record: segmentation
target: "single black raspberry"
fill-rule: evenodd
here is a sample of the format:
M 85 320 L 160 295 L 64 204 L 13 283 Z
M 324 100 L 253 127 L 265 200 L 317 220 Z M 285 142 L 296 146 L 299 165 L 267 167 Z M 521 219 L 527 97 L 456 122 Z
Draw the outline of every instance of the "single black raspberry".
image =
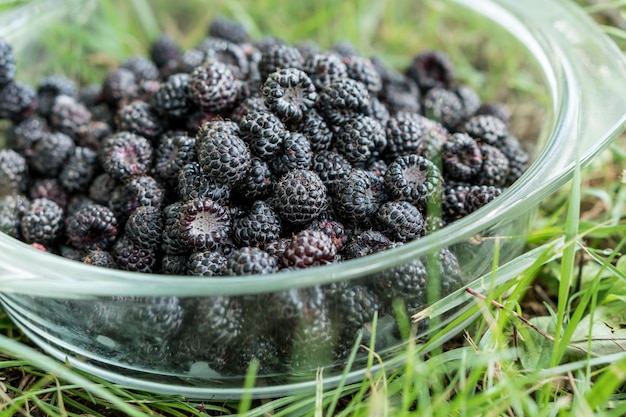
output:
M 204 173 L 217 181 L 228 184 L 233 185 L 244 176 L 250 164 L 250 152 L 245 142 L 239 137 L 234 134 L 221 133 L 212 129 L 201 129 L 196 137 L 196 149 L 198 161 Z
M 306 73 L 296 68 L 285 68 L 269 74 L 262 86 L 262 93 L 264 97 L 266 106 L 283 121 L 292 122 L 296 122 L 302 119 L 304 115 L 313 107 L 317 99 L 317 93 L 314 85 Z
M 477 141 L 483 143 L 490 145 L 497 145 L 497 143 L 508 136 L 508 128 L 507 124 L 497 117 L 492 115 L 477 115 L 472 117 L 463 125 L 462 130 Z
M 348 77 L 360 82 L 364 84 L 370 93 L 374 95 L 378 93 L 382 88 L 382 78 L 376 68 L 372 63 L 370 59 L 359 56 L 351 56 L 343 59 L 343 62 L 346 66 Z
M 150 103 L 156 112 L 161 115 L 176 118 L 181 118 L 189 114 L 192 108 L 192 104 L 189 98 L 189 74 L 182 73 L 172 74 L 166 81 L 162 83 L 157 91 L 151 97 Z
M 164 220 L 164 224 L 161 247 L 162 251 L 167 255 L 186 257 L 191 252 L 181 237 L 179 227 L 179 219 L 184 202 L 175 202 L 164 207 L 163 212 Z M 174 261 L 181 258 L 173 258 L 172 261 Z
M 153 170 L 156 177 L 165 184 L 172 186 L 177 186 L 179 179 L 179 173 L 182 167 L 195 161 L 196 157 L 195 146 L 195 139 L 179 132 L 172 132 L 161 136 L 156 150 Z
M 270 74 L 280 69 L 292 68 L 301 69 L 303 65 L 303 60 L 302 56 L 297 48 L 283 43 L 279 43 L 268 47 L 266 50 L 262 50 L 262 54 L 258 65 L 258 69 L 262 83 Z
M 224 274 L 228 276 L 235 275 L 246 275 L 269 274 L 278 271 L 277 260 L 268 253 L 256 247 L 242 247 L 230 253 L 227 257 L 227 265 Z
M 355 259 L 392 248 L 394 244 L 386 235 L 379 231 L 369 229 L 356 234 L 349 238 L 344 248 L 344 254 L 347 259 Z
M 111 177 L 107 173 L 102 173 L 95 177 L 89 186 L 88 191 L 88 197 L 95 202 L 100 204 L 107 205 L 112 191 L 117 186 L 117 182 Z
M 227 210 L 216 202 L 208 198 L 197 198 L 183 203 L 180 207 L 177 222 L 178 234 L 183 244 L 189 249 L 193 251 L 204 250 L 212 250 L 218 248 L 222 242 L 226 240 L 231 232 L 231 219 Z
M 64 216 L 63 209 L 57 204 L 51 200 L 43 198 L 38 198 L 33 200 L 22 216 L 20 227 L 21 235 L 23 239 L 26 243 L 35 243 L 45 245 L 52 244 L 60 238 L 63 232 L 63 226 Z
M 420 153 L 424 146 L 424 138 L 431 121 L 425 117 L 416 113 L 398 112 L 394 116 L 390 117 L 385 127 L 387 142 L 387 147 L 385 150 L 385 159 L 389 162 L 394 161 L 397 157 L 416 153 Z
M 428 276 L 426 267 L 421 260 L 415 259 L 400 265 L 386 269 L 372 276 L 372 280 L 368 283 L 382 299 L 386 300 L 389 305 L 393 305 L 393 302 L 397 299 L 404 301 L 406 307 L 411 311 L 423 308 L 426 303 L 426 295 L 428 280 Z M 397 242 L 393 247 L 401 246 Z
M 320 91 L 317 103 L 318 110 L 332 125 L 339 125 L 345 121 L 355 113 L 360 113 L 364 114 L 368 111 L 370 96 L 365 86 L 360 82 L 347 78 L 342 78 L 332 82 Z
M 528 168 L 530 161 L 530 156 L 522 147 L 518 138 L 513 136 L 508 136 L 496 143 L 496 145 L 508 159 L 509 163 L 509 173 L 505 182 L 505 186 L 509 186 L 519 178 Z
M 250 161 L 250 166 L 243 177 L 235 185 L 235 190 L 238 196 L 248 201 L 264 200 L 272 194 L 275 180 L 275 176 L 272 172 L 267 162 L 260 158 L 256 157 L 252 157 Z
M 71 137 L 76 141 L 81 135 L 83 130 L 86 129 L 91 121 L 91 113 L 86 106 L 73 97 L 63 95 L 59 95 L 54 99 L 49 116 L 50 124 L 53 129 L 66 134 Z
M 328 190 L 332 192 L 337 184 L 343 181 L 352 168 L 352 166 L 348 160 L 342 155 L 336 152 L 328 150 L 321 150 L 314 153 L 311 164 L 312 170 L 316 172 Z
M 281 148 L 282 142 L 290 135 L 283 123 L 274 113 L 266 111 L 251 111 L 242 117 L 239 123 L 240 134 L 242 139 L 249 144 L 251 150 L 258 156 L 262 158 L 267 158 L 278 154 Z
M 243 215 L 238 217 L 233 220 L 233 230 L 232 234 L 235 241 L 241 246 L 258 246 L 262 247 L 266 244 L 279 238 L 282 232 L 281 220 L 269 204 L 260 200 L 256 200 L 252 205 L 249 211 Z
M 248 57 L 245 51 L 241 45 L 222 39 L 211 37 L 207 37 L 196 47 L 205 54 L 205 60 L 215 60 L 227 65 L 237 79 L 243 80 L 247 78 L 250 68 Z
M 137 207 L 146 206 L 162 207 L 165 202 L 165 190 L 159 182 L 151 176 L 145 175 L 133 177 L 129 180 L 121 185 L 117 186 L 111 193 L 108 204 L 120 221 L 127 218 Z
M 17 81 L 12 81 L 0 87 L 0 119 L 8 119 L 14 122 L 19 122 L 27 118 L 33 114 L 36 109 L 38 104 L 37 100 L 36 93 L 30 85 Z
M 218 15 L 213 18 L 209 25 L 208 32 L 209 36 L 222 39 L 239 44 L 248 42 L 250 40 L 250 36 L 247 30 L 243 24 L 237 21 L 221 15 Z
M 136 100 L 121 107 L 116 113 L 115 120 L 118 131 L 127 131 L 150 140 L 154 140 L 164 131 L 166 127 L 162 118 L 158 116 L 152 107 L 144 101 Z
M 387 126 L 386 125 L 388 121 L 391 116 L 390 112 L 386 105 L 376 96 L 370 96 L 369 105 L 366 114 L 375 119 L 383 126 Z
M 119 268 L 112 254 L 108 251 L 98 249 L 94 249 L 87 252 L 87 254 L 82 258 L 82 262 L 86 264 L 101 267 L 113 269 L 119 269 Z
M 105 172 L 118 181 L 124 181 L 136 176 L 146 174 L 151 167 L 153 158 L 153 148 L 149 140 L 141 136 L 128 132 L 121 131 L 110 136 L 102 143 L 100 150 L 100 161 Z
M 67 206 L 69 198 L 67 190 L 63 186 L 57 178 L 37 178 L 33 180 L 28 189 L 28 197 L 31 199 L 42 199 L 40 198 L 48 199 L 53 201 L 65 210 Z
M 28 158 L 31 154 L 35 143 L 39 141 L 50 129 L 46 120 L 36 115 L 33 115 L 16 124 L 14 123 L 9 135 L 6 138 L 6 144 L 7 148 L 13 149 Z
M 108 104 L 112 108 L 116 108 L 121 105 L 129 103 L 134 99 L 135 99 L 138 93 L 138 82 L 133 72 L 127 69 L 121 68 L 117 68 L 110 71 L 103 82 L 100 97 L 103 102 Z
M 213 60 L 209 60 L 204 64 L 195 68 L 191 73 L 189 77 L 189 98 L 196 104 L 205 110 L 211 112 L 218 112 L 225 111 L 233 107 L 237 99 L 238 93 L 238 85 L 235 76 L 232 71 L 226 64 Z
M 224 272 L 226 268 L 226 258 L 222 253 L 214 251 L 193 252 L 187 259 L 186 272 L 187 275 L 208 277 L 213 276 L 221 276 Z
M 313 108 L 308 111 L 298 125 L 297 131 L 305 136 L 308 140 L 312 151 L 316 152 L 328 149 L 330 147 L 333 136 L 333 132 L 329 127 L 319 112 Z
M 157 261 L 157 253 L 154 249 L 142 247 L 136 244 L 126 236 L 122 235 L 113 245 L 111 249 L 111 253 L 120 269 L 123 270 L 137 272 L 150 273 L 154 272 Z
M 97 155 L 96 151 L 85 147 L 77 146 L 72 154 L 68 158 L 66 163 L 59 174 L 59 179 L 64 188 L 70 192 L 82 192 L 86 191 L 99 167 L 97 163 Z
M 293 236 L 292 241 L 283 254 L 282 263 L 285 267 L 307 268 L 313 266 L 324 265 L 329 264 L 334 262 L 337 249 L 330 236 L 321 231 L 317 230 L 304 229 Z
M 80 146 L 87 147 L 94 150 L 98 150 L 104 139 L 112 134 L 113 130 L 110 123 L 98 120 L 93 120 L 81 130 L 77 143 Z
M 334 208 L 340 217 L 352 225 L 365 224 L 369 223 L 381 204 L 388 200 L 388 196 L 384 191 L 383 183 L 381 179 L 371 172 L 356 168 L 353 168 L 345 177 L 341 182 L 336 185 L 333 191 L 335 195 L 333 202 Z
M 16 238 L 20 238 L 21 219 L 24 214 L 28 210 L 30 203 L 28 198 L 20 194 L 11 194 L 0 197 L 0 232 L 4 233 Z
M 442 88 L 448 88 L 451 82 L 454 78 L 454 67 L 450 58 L 446 53 L 440 50 L 429 50 L 420 53 L 416 56 L 406 70 L 406 74 L 418 84 L 423 93 L 433 88 L 441 87 Z
M 347 68 L 339 55 L 329 52 L 321 52 L 307 56 L 303 64 L 303 69 L 309 76 L 318 90 L 321 90 L 336 80 L 347 78 L 348 76 Z
M 73 215 L 67 218 L 65 222 L 67 236 L 72 245 L 77 248 L 93 250 L 97 249 L 106 250 L 110 248 L 115 241 L 118 234 L 118 222 L 113 212 L 107 207 L 96 204 L 91 204 L 79 210 Z
M 332 298 L 336 301 L 333 305 L 334 314 L 340 319 L 348 329 L 358 329 L 371 322 L 376 312 L 382 311 L 383 303 L 376 293 L 365 286 L 348 284 L 339 288 L 337 292 Z
M 428 118 L 440 123 L 449 130 L 456 130 L 457 126 L 464 122 L 464 115 L 462 103 L 457 95 L 453 91 L 438 87 L 434 87 L 425 94 L 423 100 L 423 109 L 424 113 Z
M 510 111 L 507 106 L 500 102 L 493 102 L 489 103 L 484 103 L 480 106 L 476 112 L 476 115 L 492 115 L 498 118 L 504 122 L 508 126 L 510 122 L 511 115 Z
M 125 225 L 125 235 L 130 239 L 138 246 L 148 248 L 158 248 L 161 244 L 163 229 L 163 215 L 162 211 L 159 207 L 151 206 L 140 206 L 131 213 Z
M 26 159 L 22 155 L 15 151 L 10 149 L 0 149 L 0 196 L 8 195 L 23 192 L 26 190 L 28 175 L 28 167 Z
M 342 251 L 346 242 L 348 238 L 347 232 L 344 226 L 341 222 L 337 220 L 323 219 L 320 218 L 315 220 L 307 226 L 307 229 L 314 231 L 320 231 L 324 233 L 330 237 L 338 252 Z
M 468 213 L 469 214 L 481 208 L 496 198 L 502 193 L 502 189 L 494 186 L 480 185 L 473 185 L 468 188 L 465 200 L 465 207 Z
M 463 133 L 454 133 L 448 137 L 447 141 L 443 143 L 441 156 L 442 160 L 443 174 L 446 179 L 454 180 L 464 182 L 470 181 L 480 170 L 482 166 L 482 155 L 479 147 L 476 141 L 468 135 Z
M 220 204 L 225 204 L 229 201 L 232 187 L 228 184 L 219 182 L 205 175 L 198 162 L 194 162 L 182 166 L 178 174 L 178 179 L 177 188 L 179 200 L 183 202 L 194 199 L 204 197 L 209 198 Z
M 274 197 L 277 211 L 282 219 L 293 225 L 303 225 L 310 222 L 319 216 L 326 206 L 326 188 L 320 178 L 314 171 L 302 169 L 295 169 L 284 174 L 276 183 L 274 189 Z
M 426 228 L 422 214 L 417 207 L 410 203 L 405 201 L 391 201 L 382 205 L 376 213 L 375 220 L 376 228 L 383 233 L 395 241 L 402 242 L 412 241 L 422 236 L 426 233 Z
M 5 39 L 0 39 L 0 85 L 4 85 L 12 81 L 15 77 L 16 63 L 13 48 Z
M 68 136 L 59 132 L 54 133 L 46 133 L 34 146 L 29 161 L 30 167 L 33 171 L 47 177 L 55 177 L 60 173 L 70 156 L 74 153 L 75 147 L 74 141 Z
M 442 205 L 441 209 L 443 220 L 447 223 L 451 223 L 461 218 L 465 217 L 468 213 L 465 201 L 469 189 L 469 185 L 461 184 L 446 184 L 444 187 L 442 197 Z
M 385 132 L 382 126 L 374 118 L 360 114 L 356 114 L 346 119 L 340 126 L 335 138 L 335 148 L 340 153 L 355 167 L 363 167 L 368 160 L 378 158 L 383 151 L 387 143 Z
M 144 56 L 136 55 L 125 59 L 118 67 L 131 71 L 135 76 L 136 81 L 140 84 L 147 81 L 156 81 L 160 80 L 160 73 L 156 64 L 150 59 Z
M 478 185 L 484 185 L 500 187 L 505 186 L 509 173 L 509 161 L 505 154 L 496 147 L 486 144 L 481 144 L 479 147 L 483 158 L 483 162 L 480 170 L 475 177 L 475 183 Z
M 161 260 L 161 271 L 163 274 L 174 275 L 188 275 L 188 256 L 184 254 L 180 255 L 172 255 L 167 253 L 162 255 Z
M 282 143 L 279 154 L 269 160 L 269 165 L 272 171 L 275 175 L 280 176 L 292 170 L 299 169 L 311 169 L 312 154 L 309 141 L 304 135 L 296 132 L 291 132 Z
M 465 84 L 459 84 L 452 88 L 452 90 L 459 98 L 462 104 L 463 108 L 463 117 L 465 120 L 469 119 L 474 116 L 480 107 L 482 103 L 480 97 L 476 91 L 471 87 Z
M 177 43 L 167 34 L 162 34 L 151 43 L 149 53 L 150 57 L 158 68 L 162 68 L 175 61 L 181 56 L 181 50 Z
M 77 86 L 74 81 L 62 75 L 52 75 L 44 78 L 37 86 L 37 95 L 38 105 L 37 112 L 44 117 L 48 117 L 57 96 L 63 95 L 77 99 L 79 95 Z
M 438 168 L 429 160 L 421 156 L 414 154 L 400 157 L 389 165 L 384 178 L 384 184 L 387 193 L 395 199 L 410 202 L 422 210 L 426 208 L 429 202 L 439 201 L 442 185 L 442 177 Z

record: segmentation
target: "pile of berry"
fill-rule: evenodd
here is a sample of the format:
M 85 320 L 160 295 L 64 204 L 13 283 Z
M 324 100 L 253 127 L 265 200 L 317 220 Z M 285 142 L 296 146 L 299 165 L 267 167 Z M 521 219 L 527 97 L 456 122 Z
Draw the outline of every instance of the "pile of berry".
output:
M 393 248 L 437 230 L 492 201 L 525 171 L 530 158 L 508 130 L 508 112 L 500 103 L 482 103 L 475 90 L 455 79 L 449 57 L 440 50 L 420 51 L 403 72 L 392 69 L 378 58 L 366 58 L 345 42 L 325 51 L 310 43 L 289 44 L 273 37 L 252 41 L 241 25 L 222 17 L 213 20 L 207 37 L 194 48 L 184 51 L 166 34 L 152 43 L 149 56 L 132 56 L 110 71 L 101 84 L 81 87 L 63 75 L 51 75 L 34 87 L 15 80 L 15 61 L 11 46 L 0 40 L 0 118 L 13 122 L 6 136 L 6 149 L 0 150 L 0 231 L 41 249 L 96 266 L 151 273 L 204 276 L 265 274 L 340 262 Z M 159 341 L 174 339 L 192 325 L 196 339 L 179 342 L 200 345 L 218 341 L 232 355 L 255 356 L 241 337 L 257 334 L 254 345 L 276 359 L 297 338 L 327 345 L 333 319 L 341 321 L 337 346 L 346 346 L 376 312 L 390 311 L 392 300 L 400 296 L 411 309 L 423 307 L 427 274 L 423 261 L 417 260 L 377 275 L 373 280 L 274 294 L 269 323 L 258 332 L 242 331 L 250 301 L 217 297 L 208 305 L 184 305 L 173 299 L 159 300 L 156 316 L 175 311 L 159 323 L 171 325 Z M 439 254 L 443 295 L 461 284 L 462 278 L 455 255 L 446 249 Z M 107 312 L 96 306 L 94 314 L 112 338 L 118 312 Z

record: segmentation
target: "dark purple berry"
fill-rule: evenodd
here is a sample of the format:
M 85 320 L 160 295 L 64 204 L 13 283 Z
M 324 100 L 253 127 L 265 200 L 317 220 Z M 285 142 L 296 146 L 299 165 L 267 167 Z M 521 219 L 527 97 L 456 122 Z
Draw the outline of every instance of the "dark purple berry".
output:
M 421 53 L 416 56 L 406 70 L 406 74 L 417 83 L 422 91 L 425 92 L 433 88 L 441 87 L 442 88 L 448 88 L 454 77 L 454 70 L 453 65 L 448 55 L 444 52 L 440 50 L 429 50 Z
M 388 197 L 384 191 L 382 180 L 370 172 L 360 169 L 354 168 L 347 174 L 343 180 L 336 185 L 333 191 L 335 198 L 333 201 L 334 207 L 341 218 L 352 224 L 366 224 L 370 222 L 381 204 L 388 200 Z
M 205 198 L 197 198 L 186 202 L 181 205 L 179 210 L 177 223 L 178 233 L 183 244 L 188 248 L 194 251 L 203 250 L 212 250 L 218 248 L 221 243 L 227 239 L 231 231 L 231 220 L 228 212 L 220 205 L 211 199 Z
M 423 217 L 418 208 L 409 202 L 403 201 L 391 201 L 382 205 L 376 213 L 375 222 L 377 229 L 395 241 L 402 242 L 407 242 L 418 238 L 424 235 L 426 231 Z
M 68 136 L 59 132 L 54 133 L 47 133 L 34 145 L 31 155 L 29 159 L 30 167 L 35 172 L 47 177 L 55 177 L 60 173 L 70 156 L 74 154 L 75 144 L 73 140 Z
M 428 203 L 434 201 L 439 201 L 442 184 L 442 178 L 439 169 L 429 160 L 418 155 L 414 154 L 400 157 L 389 165 L 384 177 L 384 183 L 386 191 L 392 198 L 399 200 L 406 201 L 416 206 L 422 210 L 426 209 Z
M 206 111 L 215 112 L 225 111 L 234 106 L 238 93 L 238 85 L 235 77 L 231 69 L 225 64 L 211 59 L 204 64 L 195 68 L 189 76 L 189 98 L 193 102 Z
M 100 158 L 104 171 L 113 178 L 119 181 L 124 181 L 136 176 L 147 174 L 151 167 L 153 158 L 153 148 L 148 139 L 129 132 L 122 131 L 112 135 L 105 140 L 102 145 L 100 151 Z
M 214 251 L 202 251 L 200 252 L 195 252 L 190 255 L 187 260 L 187 275 L 207 277 L 214 276 L 221 276 L 224 272 L 226 268 L 226 258 L 222 253 Z
M 35 243 L 45 245 L 53 243 L 59 239 L 63 232 L 64 213 L 62 208 L 57 204 L 51 200 L 43 198 L 38 198 L 33 200 L 22 216 L 20 227 L 21 235 L 25 243 Z
M 250 164 L 250 152 L 244 141 L 234 134 L 229 134 L 210 129 L 201 129 L 196 137 L 196 150 L 198 161 L 203 172 L 208 176 L 219 182 L 233 185 L 244 176 Z
M 304 229 L 294 236 L 283 254 L 282 262 L 284 266 L 288 267 L 305 268 L 333 263 L 337 252 L 337 248 L 334 244 L 330 236 L 321 231 L 317 230 Z
M 340 126 L 335 139 L 335 148 L 340 153 L 354 166 L 363 166 L 368 160 L 377 158 L 384 149 L 387 144 L 385 132 L 381 125 L 374 119 L 368 116 L 356 114 L 346 119 Z
M 340 56 L 334 53 L 324 52 L 317 53 L 307 56 L 303 64 L 303 69 L 309 76 L 318 90 L 321 90 L 336 80 L 347 78 L 348 76 L 347 68 Z
M 117 111 L 115 119 L 118 131 L 126 131 L 151 140 L 155 140 L 163 131 L 165 127 L 162 119 L 157 114 L 149 104 L 143 101 L 136 100 L 123 106 Z
M 54 99 L 49 116 L 50 124 L 52 128 L 69 136 L 77 141 L 90 123 L 92 118 L 91 113 L 86 106 L 76 99 L 76 98 L 64 95 L 59 95 Z
M 151 248 L 145 248 L 136 244 L 126 236 L 121 236 L 114 244 L 111 249 L 111 252 L 118 266 L 122 270 L 146 273 L 152 273 L 154 270 L 157 263 L 157 254 L 155 250 Z
M 67 218 L 65 223 L 67 236 L 72 245 L 77 248 L 93 250 L 97 249 L 108 250 L 115 241 L 118 234 L 118 222 L 113 212 L 108 208 L 104 206 L 96 204 L 91 204 L 79 210 L 73 215 Z
M 224 274 L 228 276 L 235 275 L 261 275 L 273 273 L 278 270 L 276 259 L 264 251 L 256 247 L 242 247 L 230 253 L 227 257 L 227 265 Z
M 274 189 L 274 197 L 276 204 L 276 209 L 282 219 L 293 225 L 303 225 L 308 223 L 317 218 L 324 209 L 326 205 L 326 188 L 317 174 L 311 170 L 299 169 L 295 169 L 284 174 L 276 183 Z
M 25 158 L 16 151 L 9 149 L 0 149 L 0 196 L 24 192 L 26 189 L 28 177 L 28 166 Z
M 163 213 L 159 207 L 151 206 L 140 206 L 131 213 L 125 225 L 125 235 L 137 245 L 141 247 L 150 248 L 157 248 L 160 246 L 163 232 Z
M 448 179 L 465 182 L 470 181 L 480 170 L 482 166 L 482 155 L 479 147 L 475 140 L 466 134 L 460 133 L 456 133 L 449 136 L 447 140 L 442 146 L 442 156 L 443 176 Z
M 317 92 L 311 80 L 305 72 L 295 68 L 285 68 L 269 74 L 262 86 L 262 93 L 264 97 L 267 108 L 275 114 L 282 120 L 292 122 L 301 120 L 306 113 L 313 107 L 317 99 Z

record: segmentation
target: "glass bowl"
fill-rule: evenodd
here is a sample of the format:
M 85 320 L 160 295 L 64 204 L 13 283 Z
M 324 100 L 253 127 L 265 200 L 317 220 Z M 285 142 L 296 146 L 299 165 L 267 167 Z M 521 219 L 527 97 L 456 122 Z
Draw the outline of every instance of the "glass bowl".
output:
M 464 287 L 480 284 L 484 276 L 495 286 L 511 280 L 530 259 L 524 259 L 525 235 L 534 212 L 542 200 L 567 182 L 577 166 L 584 167 L 610 143 L 626 122 L 626 63 L 621 53 L 582 10 L 566 0 L 451 0 L 401 3 L 386 10 L 400 24 L 414 27 L 413 44 L 443 49 L 452 56 L 461 73 L 480 87 L 486 101 L 504 99 L 513 112 L 512 129 L 532 151 L 533 161 L 528 170 L 495 201 L 448 226 L 402 246 L 373 255 L 321 267 L 256 276 L 205 278 L 144 274 L 97 268 L 47 253 L 0 233 L 0 300 L 5 311 L 26 334 L 47 353 L 77 368 L 125 386 L 194 398 L 240 398 L 250 363 L 256 363 L 254 397 L 273 397 L 315 390 L 317 368 L 323 368 L 323 387 L 334 387 L 345 377 L 348 382 L 364 378 L 367 354 L 361 350 L 345 376 L 344 370 L 353 345 L 368 344 L 375 333 L 375 349 L 383 360 L 391 360 L 409 337 L 425 338 L 459 316 L 469 304 Z M 0 33 L 15 45 L 19 64 L 33 85 L 43 72 L 42 56 L 54 63 L 54 48 L 68 47 L 60 39 L 75 28 L 90 27 L 96 15 L 97 2 L 34 2 L 0 15 Z M 417 259 L 427 271 L 426 300 L 416 307 L 408 297 L 398 294 L 395 302 L 382 304 L 369 321 L 349 327 L 344 321 L 345 299 L 316 303 L 338 288 L 359 291 L 395 274 L 414 274 Z M 312 27 L 310 31 L 333 43 L 345 36 L 373 52 L 384 43 L 397 63 L 406 63 L 418 50 L 407 51 L 402 40 L 384 39 L 385 33 L 365 37 L 363 32 L 373 27 L 356 27 L 353 32 Z M 484 76 L 502 70 L 502 79 L 515 75 L 517 85 L 494 86 L 469 69 L 482 64 Z M 240 314 L 246 326 L 232 333 L 221 319 Z M 167 26 L 167 10 L 161 10 L 152 23 L 154 27 Z M 450 260 L 458 262 L 458 270 L 440 267 Z M 498 58 L 505 53 L 518 58 L 501 63 Z M 245 332 L 246 344 L 231 335 Z M 462 329 L 464 322 L 449 331 L 450 337 Z M 446 284 L 454 271 L 454 285 Z M 429 320 L 408 321 L 410 316 Z M 78 49 L 75 60 L 84 58 Z M 499 267 L 493 270 L 495 256 Z

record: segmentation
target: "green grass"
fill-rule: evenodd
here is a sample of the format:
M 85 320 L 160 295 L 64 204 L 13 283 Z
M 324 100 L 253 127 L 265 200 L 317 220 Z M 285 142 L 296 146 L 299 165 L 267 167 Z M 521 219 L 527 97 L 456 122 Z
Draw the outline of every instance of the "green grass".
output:
M 260 401 L 245 395 L 238 401 L 191 401 L 178 396 L 157 395 L 117 386 L 71 368 L 42 354 L 23 336 L 6 315 L 0 312 L 0 416 L 24 415 L 77 416 L 196 416 L 215 415 L 282 416 L 547 416 L 582 415 L 620 416 L 626 414 L 626 257 L 621 257 L 626 241 L 626 225 L 622 218 L 626 202 L 626 188 L 621 174 L 626 167 L 623 135 L 588 168 L 576 171 L 572 181 L 541 204 L 526 240 L 526 248 L 532 255 L 516 277 L 504 285 L 493 287 L 482 297 L 483 288 L 474 288 L 470 310 L 422 343 L 409 343 L 392 363 L 381 363 L 375 345 L 355 347 L 345 369 L 349 371 L 358 350 L 368 352 L 369 369 L 381 364 L 383 370 L 367 372 L 363 380 L 352 384 L 343 380 L 336 389 L 322 390 L 323 372 L 318 372 L 316 392 Z M 465 22 L 462 29 L 454 30 L 461 22 L 452 16 L 448 27 L 427 18 L 432 9 L 424 8 L 424 4 L 440 7 L 439 1 L 414 2 L 409 0 L 411 13 L 427 17 L 418 38 L 395 2 L 370 0 L 299 2 L 217 0 L 210 7 L 242 22 L 256 38 L 269 33 L 291 40 L 311 39 L 326 47 L 345 38 L 367 54 L 378 53 L 395 66 L 408 63 L 410 52 L 433 46 L 445 48 L 457 64 L 458 76 L 479 90 L 485 99 L 505 99 L 520 113 L 531 99 L 543 106 L 541 82 L 522 56 L 501 53 L 507 50 L 507 39 L 501 36 L 477 46 L 460 34 L 478 22 Z M 182 2 L 166 15 L 153 1 L 135 0 L 126 2 L 102 1 L 100 10 L 107 23 L 96 24 L 87 17 L 96 3 L 89 3 L 72 18 L 85 23 L 83 31 L 57 24 L 46 38 L 46 46 L 55 46 L 55 59 L 41 59 L 46 50 L 33 50 L 34 60 L 21 63 L 22 75 L 28 79 L 28 69 L 44 74 L 62 71 L 90 83 L 98 80 L 105 71 L 130 54 L 146 52 L 144 45 L 164 28 L 186 48 L 201 39 L 211 14 L 189 13 L 204 2 L 197 0 Z M 626 13 L 624 1 L 581 2 L 620 44 L 626 37 L 624 30 L 615 27 L 615 14 L 605 13 L 613 6 Z M 473 318 L 469 326 L 449 342 L 449 334 L 468 318 Z M 0 10 L 7 12 L 28 2 L 0 1 Z M 252 367 L 245 386 L 253 386 L 256 368 Z

